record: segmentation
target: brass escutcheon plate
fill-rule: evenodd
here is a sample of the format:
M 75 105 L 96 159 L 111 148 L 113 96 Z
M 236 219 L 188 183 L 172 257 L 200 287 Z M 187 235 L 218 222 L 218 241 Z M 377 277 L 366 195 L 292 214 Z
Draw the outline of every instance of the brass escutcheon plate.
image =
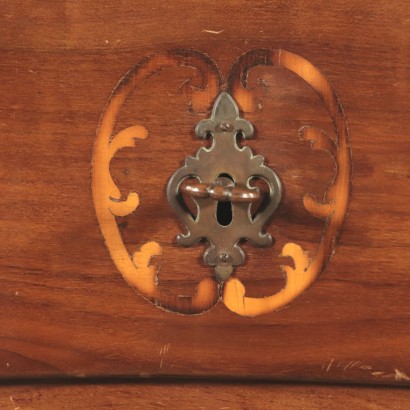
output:
M 186 157 L 184 166 L 175 172 L 170 179 L 167 189 L 168 200 L 178 217 L 186 228 L 186 234 L 178 234 L 177 243 L 185 247 L 191 246 L 202 239 L 206 239 L 210 245 L 204 252 L 204 261 L 207 265 L 215 267 L 215 274 L 220 282 L 227 280 L 233 272 L 233 267 L 244 263 L 245 253 L 238 243 L 245 238 L 254 246 L 266 247 L 272 244 L 272 236 L 262 230 L 280 203 L 282 189 L 280 179 L 275 172 L 264 164 L 264 158 L 260 155 L 254 155 L 250 147 L 238 147 L 239 138 L 251 139 L 255 130 L 250 122 L 240 117 L 238 106 L 227 92 L 222 92 L 216 98 L 210 118 L 199 122 L 195 130 L 196 136 L 201 139 L 211 138 L 212 142 L 209 148 L 200 148 L 194 157 Z M 182 183 L 186 178 L 198 178 L 199 186 L 211 181 L 204 190 L 200 191 L 191 189 L 186 191 L 192 195 L 197 206 L 195 218 L 188 210 L 179 191 Z M 251 180 L 258 177 L 265 180 L 269 190 L 265 196 L 263 209 L 255 215 L 251 214 L 252 201 L 259 189 L 250 185 Z M 218 209 L 222 201 L 227 203 L 229 214 L 228 221 L 221 221 L 218 215 Z

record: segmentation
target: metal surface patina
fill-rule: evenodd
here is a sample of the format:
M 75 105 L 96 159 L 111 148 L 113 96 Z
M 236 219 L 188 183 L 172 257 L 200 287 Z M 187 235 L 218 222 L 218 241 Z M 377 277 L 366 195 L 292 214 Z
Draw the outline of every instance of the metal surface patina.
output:
M 225 280 L 233 273 L 233 267 L 244 263 L 245 255 L 239 244 L 241 240 L 247 240 L 255 246 L 266 247 L 272 244 L 272 236 L 264 231 L 264 227 L 278 206 L 281 199 L 281 183 L 277 174 L 264 164 L 265 158 L 260 155 L 254 155 L 250 147 L 239 147 L 237 141 L 241 138 L 248 139 L 252 138 L 254 131 L 252 124 L 240 116 L 238 107 L 232 97 L 226 92 L 221 92 L 215 100 L 211 117 L 198 123 L 195 130 L 197 137 L 202 139 L 213 138 L 210 148 L 200 148 L 194 157 L 190 156 L 185 159 L 185 165 L 174 173 L 168 182 L 167 193 L 169 202 L 186 229 L 186 233 L 177 235 L 177 243 L 188 247 L 205 238 L 210 244 L 204 254 L 204 260 L 207 265 L 215 267 L 216 276 L 221 281 Z M 196 217 L 190 213 L 182 197 L 182 192 L 191 196 L 197 207 Z M 249 185 L 254 178 L 261 178 L 267 183 L 268 191 L 263 195 L 258 188 Z M 252 203 L 263 198 L 263 205 L 254 217 L 251 212 Z M 222 222 L 217 211 L 223 202 L 228 215 Z M 183 186 L 181 184 L 188 178 L 195 178 L 198 182 Z

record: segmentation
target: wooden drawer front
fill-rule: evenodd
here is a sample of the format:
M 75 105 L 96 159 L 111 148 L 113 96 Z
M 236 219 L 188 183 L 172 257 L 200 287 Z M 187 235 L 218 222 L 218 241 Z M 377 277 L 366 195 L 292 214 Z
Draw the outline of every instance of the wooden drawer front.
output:
M 59 376 L 192 376 L 258 378 L 407 384 L 410 376 L 409 239 L 409 139 L 406 126 L 409 119 L 409 2 L 358 1 L 235 2 L 183 1 L 166 4 L 158 1 L 117 4 L 59 2 L 41 5 L 34 2 L 3 2 L 0 23 L 0 156 L 2 217 L 0 223 L 0 304 L 2 311 L 0 331 L 0 375 L 3 379 Z M 216 282 L 213 268 L 203 264 L 204 243 L 183 249 L 174 238 L 185 229 L 169 205 L 165 189 L 171 175 L 205 143 L 194 136 L 195 124 L 211 115 L 210 110 L 219 92 L 228 91 L 238 104 L 241 116 L 255 126 L 255 138 L 240 144 L 248 146 L 278 174 L 284 188 L 281 202 L 266 229 L 274 238 L 274 245 L 263 249 L 242 243 L 246 259 L 223 286 Z M 321 208 L 314 200 L 328 202 L 328 208 Z M 130 203 L 122 204 L 131 192 Z

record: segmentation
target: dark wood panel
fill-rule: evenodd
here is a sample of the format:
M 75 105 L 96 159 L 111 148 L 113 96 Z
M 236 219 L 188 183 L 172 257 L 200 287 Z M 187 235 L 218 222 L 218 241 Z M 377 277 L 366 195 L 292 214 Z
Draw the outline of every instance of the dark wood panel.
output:
M 408 383 L 410 375 L 409 237 L 409 139 L 406 126 L 409 119 L 409 3 L 396 1 L 324 2 L 216 2 L 124 2 L 120 5 L 68 2 L 44 5 L 27 2 L 1 2 L 0 33 L 0 203 L 3 211 L 0 226 L 0 305 L 3 313 L 0 324 L 0 376 L 4 378 L 74 375 L 79 376 L 114 375 L 169 375 L 255 377 L 291 380 L 335 380 L 384 383 Z M 350 132 L 353 160 L 353 179 L 348 214 L 335 255 L 318 281 L 285 309 L 255 318 L 237 316 L 220 303 L 209 312 L 194 316 L 177 315 L 159 309 L 139 296 L 121 277 L 105 246 L 93 206 L 90 171 L 96 131 L 106 102 L 115 85 L 128 70 L 146 56 L 177 48 L 194 48 L 213 58 L 225 80 L 235 59 L 252 48 L 284 49 L 302 56 L 319 68 L 334 86 L 344 108 Z M 116 131 L 138 123 L 147 127 L 150 136 L 134 149 L 125 149 L 111 162 L 111 171 L 123 194 L 136 190 L 141 194 L 141 207 L 120 228 L 131 253 L 148 240 L 157 239 L 164 248 L 158 279 L 171 295 L 192 294 L 200 278 L 211 277 L 213 271 L 201 263 L 202 246 L 182 251 L 173 240 L 181 229 L 165 198 L 166 179 L 202 144 L 193 137 L 193 126 L 204 116 L 187 111 L 192 96 L 178 92 L 181 83 L 191 78 L 193 86 L 200 84 L 200 77 L 186 68 L 173 68 L 156 74 L 135 91 L 118 120 Z M 255 124 L 258 136 L 248 144 L 267 159 L 284 181 L 287 197 L 269 228 L 277 240 L 274 247 L 263 251 L 246 245 L 247 264 L 236 271 L 247 288 L 247 296 L 263 297 L 282 287 L 280 247 L 291 239 L 313 254 L 324 230 L 322 221 L 307 215 L 300 200 L 307 191 L 320 197 L 333 177 L 333 166 L 326 153 L 313 153 L 308 144 L 298 138 L 298 128 L 314 124 L 332 135 L 332 122 L 319 98 L 303 81 L 277 67 L 257 67 L 250 71 L 248 80 L 258 98 L 258 111 L 243 114 Z

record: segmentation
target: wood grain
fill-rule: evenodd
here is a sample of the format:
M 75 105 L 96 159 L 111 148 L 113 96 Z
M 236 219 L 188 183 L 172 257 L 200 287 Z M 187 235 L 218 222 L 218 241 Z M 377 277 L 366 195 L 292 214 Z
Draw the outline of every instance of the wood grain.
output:
M 0 223 L 0 376 L 4 379 L 68 376 L 143 376 L 147 375 L 268 378 L 279 380 L 319 380 L 364 383 L 408 384 L 410 371 L 409 245 L 409 115 L 410 51 L 408 38 L 410 13 L 409 2 L 355 1 L 297 1 L 293 2 L 237 1 L 182 1 L 166 4 L 158 1 L 101 4 L 68 1 L 44 4 L 0 1 L 0 179 L 2 217 Z M 347 216 L 336 251 L 322 276 L 284 310 L 256 318 L 238 317 L 220 304 L 204 314 L 188 317 L 159 310 L 138 295 L 124 280 L 112 261 L 100 232 L 91 191 L 91 161 L 97 129 L 104 106 L 119 79 L 145 57 L 180 48 L 200 50 L 214 59 L 223 79 L 227 79 L 233 60 L 250 49 L 284 49 L 302 56 L 321 70 L 333 85 L 343 105 L 351 138 L 353 158 L 352 190 Z M 212 271 L 201 263 L 202 245 L 180 252 L 173 239 L 181 229 L 165 198 L 165 184 L 187 155 L 195 153 L 202 143 L 194 138 L 193 126 L 207 114 L 194 109 L 192 91 L 201 87 L 201 73 L 186 66 L 157 72 L 127 100 L 113 134 L 139 123 L 148 129 L 151 137 L 119 152 L 111 163 L 110 172 L 124 199 L 130 191 L 140 194 L 139 212 L 116 220 L 129 253 L 139 252 L 143 244 L 154 239 L 163 247 L 163 255 L 152 260 L 160 266 L 159 281 L 171 299 L 194 294 L 200 281 L 211 277 Z M 323 221 L 308 214 L 302 202 L 306 192 L 322 199 L 334 176 L 334 166 L 328 154 L 315 151 L 298 134 L 299 128 L 310 125 L 334 136 L 333 124 L 320 99 L 304 82 L 277 67 L 254 67 L 248 72 L 248 86 L 254 88 L 256 111 L 244 114 L 256 127 L 256 138 L 249 143 L 255 152 L 264 155 L 284 182 L 286 196 L 269 228 L 276 240 L 275 246 L 263 251 L 245 246 L 248 260 L 236 273 L 251 297 L 265 296 L 283 288 L 281 248 L 291 240 L 312 253 L 323 235 Z
M 149 382 L 125 383 L 55 384 L 47 385 L 39 384 L 8 386 L 0 386 L 0 406 L 6 410 L 55 409 L 99 409 L 104 408 L 127 409 L 157 409 L 161 408 L 174 409 L 216 409 L 220 410 L 239 409 L 305 409 L 309 410 L 322 409 L 345 409 L 347 404 L 354 409 L 385 410 L 406 410 L 410 401 L 410 390 L 395 388 L 384 388 L 310 385 L 290 385 L 263 383 L 235 383 L 202 381 L 180 381 L 157 383 Z

